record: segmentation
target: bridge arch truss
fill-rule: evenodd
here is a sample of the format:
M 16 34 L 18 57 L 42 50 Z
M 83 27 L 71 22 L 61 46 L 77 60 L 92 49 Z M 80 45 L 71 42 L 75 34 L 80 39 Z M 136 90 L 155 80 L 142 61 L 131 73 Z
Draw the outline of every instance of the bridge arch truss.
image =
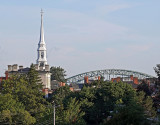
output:
M 118 69 L 106 69 L 104 70 L 99 70 L 82 73 L 68 78 L 67 79 L 67 83 L 80 83 L 84 82 L 84 77 L 87 76 L 89 77 L 87 78 L 92 78 L 96 77 L 101 76 L 105 77 L 106 80 L 112 80 L 110 79 L 118 76 L 119 76 L 123 78 L 124 77 L 131 77 L 129 76 L 133 75 L 133 77 L 137 77 L 139 79 L 154 78 L 156 77 L 147 74 L 135 71 L 130 70 Z

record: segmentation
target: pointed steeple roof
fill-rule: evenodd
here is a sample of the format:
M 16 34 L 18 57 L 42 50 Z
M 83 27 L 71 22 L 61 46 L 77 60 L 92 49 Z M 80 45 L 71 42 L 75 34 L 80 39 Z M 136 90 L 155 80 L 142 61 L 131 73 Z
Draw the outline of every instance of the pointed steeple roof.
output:
M 46 64 L 47 64 L 47 60 L 46 45 L 44 40 L 44 36 L 43 23 L 43 12 L 41 8 L 41 20 L 40 35 L 40 39 L 39 40 L 37 52 L 38 52 L 37 63 L 39 66 L 43 66 L 44 69 Z
M 44 38 L 44 34 L 43 23 L 43 13 L 44 13 L 42 9 L 41 10 L 41 24 L 40 33 L 40 37 L 39 44 L 45 44 Z

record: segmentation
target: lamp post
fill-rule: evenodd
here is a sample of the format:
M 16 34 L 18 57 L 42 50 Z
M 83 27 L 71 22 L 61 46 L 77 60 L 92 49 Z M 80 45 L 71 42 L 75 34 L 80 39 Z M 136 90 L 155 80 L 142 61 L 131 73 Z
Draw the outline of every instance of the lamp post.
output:
M 53 106 L 54 112 L 54 125 L 55 125 L 55 102 L 54 104 L 54 108 Z
M 55 111 L 56 107 L 60 107 L 60 105 L 55 105 L 55 102 L 54 101 L 52 102 L 53 106 L 53 121 L 54 123 L 53 124 L 55 125 L 55 119 L 56 121 L 55 116 Z
M 53 100 L 52 104 L 53 102 L 53 121 L 54 123 L 53 124 L 55 125 L 55 102 Z

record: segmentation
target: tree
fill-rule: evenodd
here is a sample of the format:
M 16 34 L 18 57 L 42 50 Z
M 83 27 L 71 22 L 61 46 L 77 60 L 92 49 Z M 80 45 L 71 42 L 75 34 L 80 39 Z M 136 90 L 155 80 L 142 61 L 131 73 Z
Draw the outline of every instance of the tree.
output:
M 102 123 L 107 124 L 112 123 L 116 125 L 135 124 L 137 123 L 140 124 L 143 122 L 146 123 L 146 118 L 153 117 L 155 116 L 154 108 L 152 106 L 153 104 L 151 98 L 148 97 L 142 94 L 137 94 L 137 93 L 133 88 L 132 86 L 126 83 L 121 82 L 113 83 L 115 82 L 99 81 L 95 81 L 92 85 L 88 86 L 84 86 L 82 90 L 79 93 L 77 99 L 81 101 L 82 103 L 82 109 L 85 113 L 84 117 L 83 117 L 88 124 L 93 124 L 98 125 Z M 105 120 L 109 117 L 107 116 L 112 116 L 113 120 L 109 121 L 111 122 L 109 122 Z M 122 122 L 120 124 L 119 121 L 114 121 L 118 119 Z M 125 121 L 125 116 L 129 120 Z M 132 121 L 137 119 L 137 122 Z M 136 114 L 139 113 L 139 115 Z M 111 113 L 114 112 L 116 113 Z
M 11 76 L 10 79 L 3 81 L 3 85 L 2 87 L 1 94 L 5 95 L 8 94 L 12 95 L 13 101 L 16 100 L 17 104 L 22 104 L 24 108 L 25 109 L 24 114 L 28 115 L 28 116 L 20 115 L 21 117 L 29 117 L 29 113 L 38 123 L 44 116 L 45 116 L 48 111 L 48 110 L 46 107 L 47 104 L 48 106 L 48 102 L 43 97 L 44 95 L 42 91 L 42 85 L 41 81 L 38 76 L 38 72 L 37 72 L 32 64 L 28 73 L 26 74 L 19 74 Z M 9 108 L 8 110 L 10 110 L 6 112 L 12 112 Z
M 26 78 L 27 76 L 27 79 L 28 83 L 30 88 L 31 86 L 31 89 L 37 90 L 38 93 L 40 89 L 41 91 L 43 87 L 42 82 L 37 71 L 36 72 L 34 64 L 31 64 L 29 71 L 29 73 L 28 71 Z
M 158 81 L 160 82 L 160 64 L 158 64 L 157 67 L 154 67 L 155 73 L 156 73 L 158 77 Z
M 44 117 L 45 112 L 46 108 L 46 105 L 48 105 L 48 102 L 43 98 L 44 94 L 42 91 L 43 87 L 42 83 L 37 71 L 35 70 L 35 66 L 32 64 L 31 63 L 30 69 L 27 75 L 26 80 L 28 84 L 27 87 L 27 91 L 24 95 L 24 93 L 21 93 L 21 96 L 18 98 L 21 98 L 21 101 L 24 102 L 25 106 L 28 111 L 32 113 L 32 114 L 37 120 L 37 121 L 41 119 L 43 117 Z M 25 102 L 24 100 L 25 98 Z
M 154 103 L 155 107 L 159 110 L 160 96 L 160 64 L 158 64 L 157 67 L 154 67 L 155 72 L 157 75 L 158 79 L 156 79 L 155 85 L 157 86 L 155 86 L 158 91 L 156 93 L 155 97 L 152 99 L 154 99 Z
M 33 117 L 31 115 L 28 111 L 25 110 L 25 106 L 20 102 L 17 101 L 19 100 L 14 99 L 14 97 L 10 94 L 3 94 L 5 95 L 0 94 L 0 124 L 23 124 L 28 125 L 32 124 L 36 122 L 36 119 Z
M 152 122 L 146 119 L 149 118 L 154 118 L 156 114 L 155 109 L 153 107 L 153 103 L 151 97 L 147 96 L 144 95 L 146 94 L 142 91 L 141 91 L 136 94 L 137 96 L 133 98 L 126 104 L 122 106 L 117 106 L 119 107 L 115 109 L 113 114 L 111 120 L 107 121 L 105 121 L 105 124 L 108 125 L 112 124 L 113 125 L 150 125 L 151 123 Z
M 113 125 L 150 125 L 150 121 L 146 119 L 149 118 L 154 118 L 156 114 L 155 109 L 153 107 L 153 102 L 151 98 L 151 97 L 144 95 L 146 94 L 142 91 L 140 91 L 134 94 L 137 94 L 133 96 L 130 96 L 130 101 L 129 99 L 127 103 L 123 103 L 123 105 L 117 105 L 116 109 L 115 107 L 114 109 L 114 113 L 112 115 L 113 117 L 108 121 L 105 120 L 105 124 L 108 125 L 112 124 Z
M 133 100 L 129 102 L 129 104 L 123 107 L 119 107 L 119 110 L 118 108 L 113 116 L 114 117 L 110 119 L 112 120 L 106 121 L 105 125 L 149 125 L 148 121 L 146 120 L 143 108 Z
M 143 80 L 141 84 L 138 85 L 137 90 L 138 91 L 144 91 L 147 96 L 149 96 L 153 93 L 152 92 L 148 85 L 146 81 Z
M 89 86 L 84 86 L 82 90 L 76 96 L 78 100 L 82 102 L 82 111 L 86 112 L 85 113 L 84 117 L 83 117 L 88 124 L 95 124 L 97 125 L 103 122 L 103 120 L 107 118 L 110 114 L 110 111 L 112 111 L 119 105 L 127 104 L 129 102 L 130 98 L 134 97 L 136 95 L 136 91 L 128 84 L 120 82 L 119 83 L 107 82 L 100 80 L 101 81 L 96 81 Z
M 82 117 L 84 116 L 84 111 L 82 111 L 81 106 L 82 106 L 82 102 L 75 97 L 73 97 L 77 94 L 70 91 L 70 89 L 68 85 L 61 87 L 57 89 L 54 91 L 52 97 L 48 100 L 51 102 L 55 101 L 54 102 L 56 106 L 56 124 L 63 125 L 85 125 L 85 122 Z
M 51 76 L 51 80 L 56 80 L 60 82 L 66 82 L 65 76 L 67 75 L 65 74 L 66 72 L 64 69 L 59 66 L 60 67 L 52 67 L 51 66 L 50 71 L 52 75 Z
M 66 97 L 70 95 L 72 92 L 71 93 L 70 89 L 68 85 L 61 87 L 55 90 L 52 94 L 52 96 L 49 100 L 52 104 L 53 100 L 57 105 L 61 105 Z
M 54 102 L 57 107 L 58 104 L 58 107 L 56 109 L 56 123 L 58 124 L 62 124 L 63 123 L 62 114 L 63 110 L 64 112 L 64 100 L 67 101 L 69 100 L 64 98 L 67 98 L 72 92 L 70 90 L 69 86 L 67 85 L 62 87 L 61 87 L 55 90 L 52 94 L 51 98 L 48 99 L 49 102 L 52 103 Z
M 91 122 L 95 120 L 95 117 L 91 117 L 95 115 L 94 114 L 92 111 L 95 111 L 95 107 L 94 102 L 96 99 L 96 95 L 95 97 L 96 92 L 96 88 L 95 88 L 88 86 L 84 86 L 80 92 L 79 93 L 77 98 L 80 102 L 81 100 L 82 106 L 82 111 L 86 112 L 85 113 L 85 116 L 83 117 L 87 123 L 93 123 Z
M 85 122 L 82 117 L 85 115 L 85 112 L 81 111 L 81 107 L 82 103 L 81 102 L 76 100 L 76 98 L 71 98 L 73 97 L 69 98 L 67 104 L 64 108 L 63 113 L 63 118 L 62 116 L 63 120 L 63 124 L 66 125 L 85 125 Z
M 138 103 L 142 106 L 145 112 L 145 115 L 150 118 L 154 118 L 156 116 L 156 112 L 154 107 L 153 106 L 153 101 L 151 97 L 150 96 L 146 96 L 146 94 L 142 91 L 141 91 L 137 92 L 136 100 L 137 102 Z
M 57 107 L 56 108 L 56 123 L 60 125 L 84 125 L 85 123 L 91 125 L 89 124 L 97 125 L 102 124 L 125 125 L 131 124 L 135 125 L 142 124 L 148 124 L 148 122 L 147 118 L 154 118 L 155 114 L 155 111 L 154 111 L 152 99 L 148 96 L 145 95 L 143 91 L 138 92 L 130 85 L 126 83 L 120 82 L 115 83 L 113 82 L 109 82 L 101 80 L 97 80 L 90 85 L 84 85 L 84 86 L 81 91 L 77 92 L 71 92 L 68 86 L 58 88 L 53 94 L 52 99 L 51 97 L 50 102 L 54 102 L 59 106 Z M 107 121 L 108 116 L 112 116 L 112 119 L 109 121 Z M 115 121 L 118 120 L 120 121 Z

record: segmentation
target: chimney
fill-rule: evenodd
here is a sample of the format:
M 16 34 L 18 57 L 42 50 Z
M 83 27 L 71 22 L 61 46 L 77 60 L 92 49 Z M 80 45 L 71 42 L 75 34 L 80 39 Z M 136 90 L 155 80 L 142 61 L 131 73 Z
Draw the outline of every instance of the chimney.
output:
M 111 78 L 111 81 L 114 82 L 114 78 Z
M 72 87 L 70 87 L 70 91 L 72 91 L 73 93 L 74 89 L 73 87 Z
M 1 78 L 0 76 L 0 83 L 3 79 L 2 76 Z
M 12 67 L 13 72 L 14 71 L 18 71 L 18 65 L 16 64 L 15 63 Z
M 138 84 L 139 82 L 138 81 L 138 77 L 134 77 L 133 82 L 134 84 Z
M 131 76 L 130 74 L 130 80 L 133 80 L 134 79 L 132 74 Z
M 62 86 L 65 86 L 65 83 L 62 83 Z
M 84 79 L 84 83 L 88 83 L 87 84 L 89 83 L 88 76 L 85 76 Z
M 35 69 L 38 70 L 39 70 L 39 68 L 38 64 L 35 64 Z
M 119 78 L 118 76 L 116 79 L 116 82 L 120 82 L 121 80 L 120 76 Z
M 8 65 L 8 70 L 9 72 L 12 71 L 12 66 L 10 65 Z
M 50 65 L 45 65 L 45 71 L 50 71 L 49 66 Z
M 148 87 L 150 87 L 150 80 L 147 80 Z
M 61 88 L 63 85 L 63 83 L 61 81 L 59 85 L 60 85 Z
M 100 78 L 102 77 L 98 76 L 98 80 L 102 79 Z
M 42 91 L 44 92 L 45 96 L 45 98 L 48 98 L 49 91 L 48 88 L 44 88 Z
M 6 71 L 5 73 L 6 81 L 8 78 L 8 71 Z

